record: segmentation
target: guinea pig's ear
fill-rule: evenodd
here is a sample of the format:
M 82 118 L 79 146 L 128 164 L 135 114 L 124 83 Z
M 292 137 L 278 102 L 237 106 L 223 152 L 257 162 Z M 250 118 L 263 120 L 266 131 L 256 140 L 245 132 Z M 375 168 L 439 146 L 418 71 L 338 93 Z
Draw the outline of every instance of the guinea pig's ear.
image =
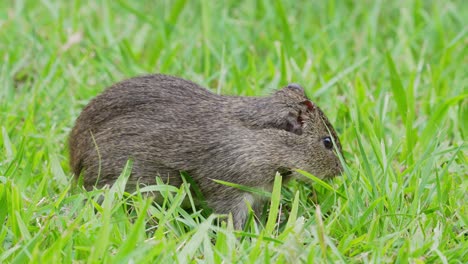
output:
M 304 112 L 311 112 L 315 111 L 316 107 L 316 105 L 309 100 L 306 100 L 299 103 L 304 106 L 300 107 L 306 106 L 304 110 L 300 110 L 297 112 L 291 112 L 286 116 L 285 121 L 283 124 L 283 129 L 289 132 L 291 132 L 295 134 L 300 135 L 303 133 L 304 117 L 303 119 Z
M 298 84 L 294 83 L 289 83 L 285 88 L 293 93 L 294 93 L 301 96 L 305 96 L 305 92 L 303 88 Z
M 316 105 L 312 102 L 310 100 L 306 100 L 300 103 L 304 105 L 307 107 L 307 110 L 312 112 L 315 111 L 316 107 Z
M 283 101 L 290 103 L 300 102 L 308 99 L 305 93 L 305 90 L 298 84 L 293 83 L 289 84 L 285 87 L 275 92 L 275 95 Z
M 284 129 L 284 130 L 298 135 L 302 135 L 303 131 L 303 126 L 304 122 L 302 116 L 302 111 L 297 112 L 299 113 L 289 113 L 286 117 L 284 121 L 282 129 Z
M 286 117 L 282 126 L 282 129 L 295 134 L 298 135 L 302 135 L 302 127 L 304 124 L 304 122 L 301 116 L 302 113 L 300 112 L 297 114 L 289 113 Z
M 280 129 L 299 135 L 303 133 L 304 120 L 304 116 L 307 113 L 305 112 L 314 111 L 316 107 L 307 97 L 304 90 L 299 84 L 291 83 L 285 87 L 281 90 L 277 91 L 276 95 L 280 97 L 289 110 L 287 115 L 282 118 L 281 120 L 274 122 L 275 126 Z

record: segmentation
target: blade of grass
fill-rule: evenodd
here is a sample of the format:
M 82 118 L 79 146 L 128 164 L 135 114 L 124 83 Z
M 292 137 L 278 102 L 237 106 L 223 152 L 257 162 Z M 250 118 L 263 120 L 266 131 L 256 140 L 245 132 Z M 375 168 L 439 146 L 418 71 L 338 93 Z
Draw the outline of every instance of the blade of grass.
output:
M 200 225 L 193 235 L 191 235 L 189 240 L 185 243 L 186 242 L 182 242 L 185 244 L 177 255 L 177 260 L 178 258 L 179 263 L 186 263 L 187 261 L 191 262 L 190 261 L 193 257 L 195 253 L 201 246 L 202 242 L 207 236 L 212 224 L 212 222 L 215 218 L 215 215 L 211 215 L 207 220 Z
M 145 224 L 145 220 L 146 214 L 150 205 L 151 205 L 152 201 L 151 199 L 147 199 L 144 204 L 139 213 L 138 217 L 132 227 L 132 229 L 129 234 L 121 245 L 117 254 L 112 258 L 116 261 L 120 261 L 126 258 L 126 256 L 131 254 L 135 247 L 135 245 L 138 245 L 142 243 L 142 236 L 144 233 Z
M 220 184 L 231 187 L 247 192 L 270 198 L 272 195 L 271 193 L 259 188 L 256 188 L 238 184 L 220 180 L 214 179 L 211 180 L 213 181 Z
M 281 176 L 278 172 L 275 176 L 275 177 L 271 199 L 270 209 L 265 229 L 265 233 L 269 236 L 272 236 L 276 223 L 276 221 L 278 218 L 279 207 L 281 198 L 281 188 L 282 178 Z
M 344 194 L 336 190 L 331 186 L 322 180 L 305 171 L 298 169 L 294 170 L 296 171 L 310 179 L 314 182 L 326 189 L 334 193 L 335 193 L 342 198 L 346 200 L 349 199 Z
M 408 107 L 407 98 L 407 94 L 404 89 L 403 85 L 390 53 L 387 52 L 386 56 L 388 67 L 390 72 L 391 88 L 393 94 L 393 98 L 397 104 L 398 109 L 403 122 L 406 122 Z

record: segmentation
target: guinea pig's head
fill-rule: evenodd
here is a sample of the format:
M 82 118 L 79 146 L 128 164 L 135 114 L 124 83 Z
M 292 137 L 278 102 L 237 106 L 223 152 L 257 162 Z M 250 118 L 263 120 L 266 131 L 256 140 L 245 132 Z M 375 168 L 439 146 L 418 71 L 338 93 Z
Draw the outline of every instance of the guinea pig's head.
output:
M 318 178 L 331 178 L 340 175 L 343 169 L 338 155 L 342 155 L 342 148 L 336 132 L 326 116 L 318 106 L 307 98 L 302 87 L 296 84 L 291 84 L 286 87 L 276 92 L 275 96 L 281 100 L 285 110 L 283 120 L 283 129 L 292 134 L 289 141 L 289 145 L 293 147 L 294 156 L 293 167 L 287 169 L 300 169 L 311 173 Z M 292 176 L 301 179 L 305 177 L 294 171 Z

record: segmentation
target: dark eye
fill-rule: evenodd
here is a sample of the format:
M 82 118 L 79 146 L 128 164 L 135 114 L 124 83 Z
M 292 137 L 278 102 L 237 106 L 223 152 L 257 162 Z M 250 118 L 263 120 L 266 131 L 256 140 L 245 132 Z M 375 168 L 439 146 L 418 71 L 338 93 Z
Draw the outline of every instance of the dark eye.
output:
M 325 148 L 330 149 L 334 148 L 333 147 L 333 143 L 331 138 L 330 137 L 327 137 L 323 138 L 323 141 Z

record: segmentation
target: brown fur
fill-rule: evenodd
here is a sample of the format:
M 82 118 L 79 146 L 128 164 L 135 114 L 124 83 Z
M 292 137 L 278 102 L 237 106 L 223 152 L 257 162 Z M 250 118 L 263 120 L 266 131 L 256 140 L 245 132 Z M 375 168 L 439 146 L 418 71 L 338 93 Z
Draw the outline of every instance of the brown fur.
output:
M 217 95 L 189 81 L 170 76 L 157 74 L 133 78 L 113 85 L 89 103 L 78 118 L 70 136 L 70 161 L 73 173 L 77 176 L 83 173 L 85 187 L 89 189 L 96 185 L 112 184 L 120 174 L 127 160 L 131 158 L 135 162 L 126 188 L 133 189 L 139 184 L 154 184 L 156 175 L 173 185 L 181 185 L 180 171 L 186 171 L 196 182 L 211 207 L 218 213 L 232 213 L 236 228 L 242 227 L 248 213 L 245 200 L 257 211 L 262 201 L 253 195 L 215 183 L 212 178 L 271 190 L 276 171 L 286 172 L 298 167 L 322 178 L 332 177 L 341 173 L 342 168 L 335 151 L 325 148 L 323 138 L 331 135 L 341 153 L 341 146 L 335 131 L 321 110 L 307 99 L 300 85 L 292 84 L 267 97 L 242 97 Z M 290 177 L 301 177 L 293 172 Z

